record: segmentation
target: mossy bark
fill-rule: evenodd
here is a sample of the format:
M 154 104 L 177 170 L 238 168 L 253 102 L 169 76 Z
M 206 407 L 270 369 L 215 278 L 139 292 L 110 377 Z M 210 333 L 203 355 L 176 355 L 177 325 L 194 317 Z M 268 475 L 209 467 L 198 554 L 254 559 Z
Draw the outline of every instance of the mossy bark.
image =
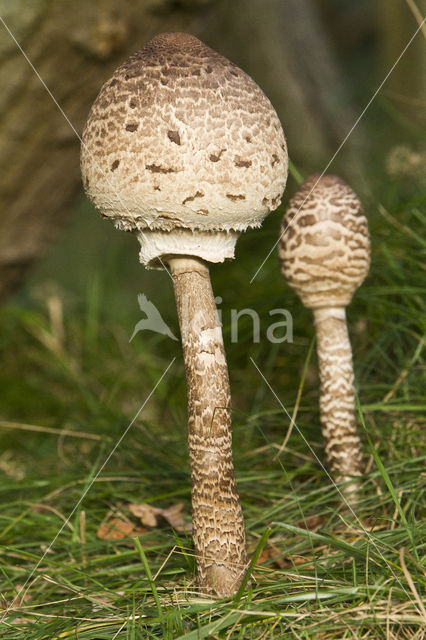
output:
M 201 0 L 192 0 L 182 7 L 170 4 L 167 0 L 101 0 L 95 3 L 84 0 L 31 0 L 0 1 L 0 14 L 5 23 L 0 25 L 0 199 L 0 300 L 14 290 L 35 260 L 40 257 L 56 236 L 68 214 L 75 195 L 81 192 L 79 164 L 80 135 L 90 107 L 102 84 L 128 55 L 139 48 L 158 31 L 185 30 L 195 11 L 206 4 Z M 24 52 L 34 68 L 25 59 Z

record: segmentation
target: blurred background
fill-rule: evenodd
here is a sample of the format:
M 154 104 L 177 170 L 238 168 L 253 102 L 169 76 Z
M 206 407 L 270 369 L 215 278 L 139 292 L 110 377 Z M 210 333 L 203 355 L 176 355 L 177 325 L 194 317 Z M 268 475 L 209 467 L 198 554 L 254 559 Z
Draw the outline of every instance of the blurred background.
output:
M 246 416 L 269 410 L 274 401 L 248 360 L 252 355 L 288 406 L 293 406 L 301 377 L 306 368 L 304 404 L 319 444 L 316 366 L 307 359 L 312 339 L 311 315 L 287 288 L 279 272 L 276 250 L 264 261 L 276 241 L 285 205 L 303 178 L 326 169 L 339 174 L 359 193 L 369 217 L 373 248 L 373 271 L 349 313 L 359 385 L 367 389 L 366 402 L 374 403 L 397 378 L 407 357 L 415 351 L 418 328 L 406 311 L 408 307 L 420 319 L 419 293 L 406 286 L 424 286 L 424 244 L 421 240 L 424 223 L 426 89 L 424 24 L 362 117 L 364 109 L 419 26 L 426 11 L 425 0 L 121 0 L 72 0 L 0 0 L 1 122 L 0 155 L 0 356 L 0 419 L 8 422 L 118 432 L 140 405 L 173 355 L 177 358 L 172 374 L 143 415 L 156 421 L 168 411 L 185 438 L 185 390 L 180 344 L 162 336 L 142 331 L 129 343 L 136 322 L 141 318 L 136 295 L 142 291 L 155 304 L 175 334 L 179 335 L 171 282 L 165 273 L 146 271 L 138 262 L 138 242 L 132 235 L 118 232 L 98 215 L 83 194 L 79 172 L 79 140 L 90 106 L 102 85 L 119 63 L 161 31 L 188 30 L 240 66 L 256 80 L 274 104 L 286 133 L 292 166 L 283 203 L 265 222 L 263 228 L 240 237 L 236 261 L 211 267 L 215 295 L 219 295 L 236 412 Z M 271 346 L 264 338 L 271 308 L 288 308 L 294 317 L 294 343 Z M 255 308 L 262 320 L 260 344 L 253 344 L 250 318 L 241 318 L 238 344 L 230 343 L 230 309 Z M 7 446 L 23 442 L 21 432 L 5 428 L 0 434 Z M 19 455 L 33 455 L 31 438 Z M 277 423 L 278 441 L 285 429 Z
M 426 184 L 425 178 L 426 68 L 426 0 L 75 0 L 0 0 L 0 609 L 14 605 L 1 637 L 22 639 L 22 625 L 29 624 L 34 632 L 24 637 L 137 638 L 162 637 L 150 581 L 145 578 L 139 554 L 129 536 L 139 535 L 172 622 L 184 614 L 179 633 L 210 635 L 211 617 L 223 614 L 206 601 L 204 619 L 198 600 L 190 611 L 184 601 L 175 604 L 175 594 L 191 585 L 194 565 L 189 534 L 163 521 L 158 527 L 137 525 L 128 507 L 140 503 L 178 510 L 188 526 L 190 519 L 190 473 L 186 441 L 186 389 L 180 342 L 146 330 L 130 338 L 142 314 L 137 294 L 146 294 L 175 335 L 179 335 L 172 285 L 167 273 L 147 270 L 138 263 L 139 242 L 101 218 L 84 196 L 79 171 L 79 138 L 92 103 L 105 80 L 124 59 L 161 31 L 188 30 L 244 69 L 258 82 L 277 110 L 287 137 L 291 166 L 282 205 L 266 219 L 261 229 L 244 233 L 237 243 L 236 260 L 210 267 L 213 286 L 222 318 L 233 400 L 233 438 L 236 475 L 245 518 L 249 554 L 273 527 L 247 606 L 283 613 L 282 627 L 272 615 L 268 634 L 252 620 L 233 634 L 235 614 L 215 637 L 424 638 L 424 622 L 412 588 L 425 576 L 420 567 L 425 488 Z M 372 243 L 372 270 L 348 309 L 357 390 L 366 431 L 359 422 L 366 466 L 358 515 L 371 534 L 350 523 L 320 461 L 324 460 L 318 405 L 318 378 L 311 313 L 284 284 L 275 246 L 286 204 L 304 177 L 326 170 L 341 175 L 360 197 L 368 217 Z M 266 339 L 267 328 L 284 317 L 268 315 L 271 309 L 287 309 L 293 318 L 293 341 L 273 344 Z M 247 314 L 239 319 L 237 341 L 231 339 L 231 312 L 250 308 L 260 317 L 260 341 L 254 342 L 252 320 Z M 141 628 L 140 636 L 123 627 L 130 614 Z M 80 621 L 100 617 L 96 632 L 91 622 L 80 634 Z M 311 539 L 310 530 L 333 533 Z M 402 563 L 405 548 L 409 574 Z

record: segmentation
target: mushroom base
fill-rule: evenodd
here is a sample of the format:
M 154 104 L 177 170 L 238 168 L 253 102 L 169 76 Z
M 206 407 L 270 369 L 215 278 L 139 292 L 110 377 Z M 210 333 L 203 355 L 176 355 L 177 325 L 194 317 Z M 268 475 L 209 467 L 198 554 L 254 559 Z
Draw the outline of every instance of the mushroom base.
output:
M 155 229 L 146 229 L 138 231 L 137 234 L 141 247 L 139 255 L 140 262 L 148 268 L 155 269 L 163 269 L 168 257 L 173 256 L 193 256 L 214 263 L 219 263 L 225 260 L 234 258 L 235 245 L 240 232 L 230 231 L 220 231 L 204 232 L 195 230 L 176 228 L 172 232 Z

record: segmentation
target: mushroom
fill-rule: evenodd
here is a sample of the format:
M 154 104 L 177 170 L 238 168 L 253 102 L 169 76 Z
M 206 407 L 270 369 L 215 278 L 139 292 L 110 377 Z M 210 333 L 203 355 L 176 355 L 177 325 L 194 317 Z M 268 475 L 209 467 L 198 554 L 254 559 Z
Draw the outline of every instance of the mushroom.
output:
M 118 229 L 135 232 L 141 245 L 140 260 L 147 268 L 162 268 L 168 264 L 173 282 L 180 326 L 187 383 L 189 448 L 191 466 L 193 535 L 198 569 L 197 582 L 201 592 L 226 596 L 236 591 L 241 584 L 246 566 L 244 523 L 233 469 L 229 380 L 221 329 L 210 281 L 208 263 L 219 263 L 234 256 L 234 248 L 239 233 L 250 227 L 258 227 L 265 216 L 279 205 L 287 177 L 287 149 L 281 125 L 271 103 L 251 78 L 231 62 L 186 33 L 164 33 L 157 36 L 124 62 L 104 85 L 93 105 L 83 134 L 81 154 L 82 177 L 86 192 L 104 217 L 112 219 Z
M 353 493 L 357 486 L 357 481 L 352 479 L 362 473 L 362 459 L 360 439 L 356 428 L 353 362 L 345 311 L 356 289 L 362 284 L 369 270 L 370 258 L 370 245 L 367 221 L 360 202 L 354 191 L 337 176 L 327 174 L 322 176 L 314 175 L 305 180 L 291 200 L 284 216 L 279 251 L 281 270 L 289 285 L 298 295 L 305 306 L 313 310 L 316 333 L 320 380 L 320 416 L 327 460 L 332 473 L 338 481 L 348 481 L 344 488 L 347 494 Z

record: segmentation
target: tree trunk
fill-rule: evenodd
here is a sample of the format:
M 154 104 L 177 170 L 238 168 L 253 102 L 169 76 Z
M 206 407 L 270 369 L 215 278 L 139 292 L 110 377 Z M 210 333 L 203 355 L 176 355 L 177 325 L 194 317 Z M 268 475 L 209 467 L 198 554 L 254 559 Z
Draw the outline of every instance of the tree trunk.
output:
M 195 11 L 207 3 L 202 0 L 189 0 L 172 4 L 166 0 L 102 0 L 96 3 L 83 0 L 31 0 L 31 2 L 0 0 L 0 14 L 5 24 L 0 24 L 0 171 L 0 300 L 14 290 L 33 263 L 45 250 L 56 236 L 68 213 L 74 196 L 80 191 L 79 140 L 90 106 L 103 83 L 123 60 L 159 31 L 185 30 Z M 4 25 L 9 28 L 70 122 L 66 120 Z

